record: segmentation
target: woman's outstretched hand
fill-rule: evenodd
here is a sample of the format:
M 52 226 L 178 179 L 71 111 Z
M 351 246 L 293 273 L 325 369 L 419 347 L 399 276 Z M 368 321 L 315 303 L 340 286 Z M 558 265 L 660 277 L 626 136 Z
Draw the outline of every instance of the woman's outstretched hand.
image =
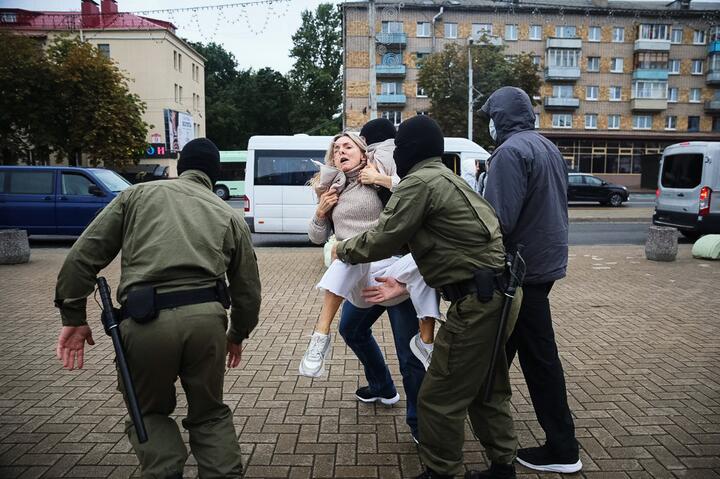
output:
M 318 206 L 316 210 L 316 216 L 321 219 L 327 218 L 329 214 L 335 206 L 337 204 L 339 196 L 335 190 L 331 186 L 331 188 L 320 196 L 320 200 Z

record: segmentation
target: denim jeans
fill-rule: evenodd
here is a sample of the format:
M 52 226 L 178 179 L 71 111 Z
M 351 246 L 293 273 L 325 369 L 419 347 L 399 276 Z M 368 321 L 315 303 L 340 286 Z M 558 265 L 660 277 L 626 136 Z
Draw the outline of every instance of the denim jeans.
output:
M 372 333 L 372 326 L 386 309 L 389 317 L 407 401 L 406 421 L 412 432 L 417 438 L 417 397 L 425 372 L 424 367 L 411 351 L 409 345 L 411 339 L 419 331 L 417 315 L 409 299 L 393 307 L 374 306 L 366 309 L 358 308 L 346 300 L 343 305 L 339 327 L 339 331 L 346 343 L 354 352 L 363 365 L 367 381 L 372 392 L 385 397 L 395 395 L 397 391 L 382 353 Z

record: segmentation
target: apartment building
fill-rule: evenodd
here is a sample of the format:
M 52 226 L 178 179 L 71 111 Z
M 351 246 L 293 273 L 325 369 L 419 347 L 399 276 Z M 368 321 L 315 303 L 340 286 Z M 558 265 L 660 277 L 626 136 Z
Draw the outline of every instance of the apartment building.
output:
M 147 107 L 143 119 L 151 126 L 147 133 L 148 146 L 145 156 L 148 161 L 170 167 L 171 177 L 176 173 L 175 160 L 179 151 L 192 138 L 205 136 L 205 111 L 204 58 L 177 35 L 175 26 L 169 22 L 118 11 L 118 4 L 113 0 L 102 0 L 102 8 L 92 0 L 81 0 L 81 12 L 42 12 L 19 9 L 0 8 L 0 29 L 37 37 L 48 42 L 61 35 L 75 35 L 94 45 L 103 53 L 114 60 L 130 79 L 128 86 L 131 92 L 137 94 Z
M 599 0 L 541 0 L 527 1 L 454 0 L 438 2 L 424 0 L 390 1 L 375 4 L 374 12 L 368 10 L 368 2 L 344 3 L 344 125 L 355 129 L 371 118 L 370 87 L 375 84 L 377 113 L 397 124 L 408 117 L 430 112 L 430 102 L 416 80 L 423 59 L 430 54 L 442 50 L 448 41 L 466 45 L 470 36 L 486 33 L 494 44 L 506 45 L 506 56 L 529 52 L 538 66 L 543 83 L 535 105 L 537 129 L 557 144 L 572 169 L 593 174 L 634 187 L 655 181 L 659 154 L 668 144 L 692 140 L 720 140 L 720 2 L 619 2 Z M 370 18 L 375 19 L 373 32 L 370 28 Z M 374 53 L 374 67 L 370 66 L 370 56 Z

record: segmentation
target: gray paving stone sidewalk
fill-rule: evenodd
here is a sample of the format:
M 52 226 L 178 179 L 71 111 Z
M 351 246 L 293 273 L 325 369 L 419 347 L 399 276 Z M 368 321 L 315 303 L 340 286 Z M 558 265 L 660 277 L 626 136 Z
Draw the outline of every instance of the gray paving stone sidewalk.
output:
M 720 264 L 693 259 L 688 246 L 681 246 L 678 262 L 668 263 L 646 262 L 642 247 L 571 247 L 570 276 L 555 286 L 552 297 L 557 333 L 585 467 L 582 473 L 570 477 L 599 478 L 720 478 Z M 404 420 L 404 400 L 390 408 L 357 404 L 354 389 L 363 384 L 361 367 L 353 354 L 336 335 L 328 374 L 316 380 L 297 376 L 297 367 L 321 307 L 321 296 L 312 287 L 324 271 L 319 248 L 259 248 L 258 255 L 264 287 L 261 323 L 245 347 L 242 368 L 228 371 L 225 384 L 226 400 L 233 410 L 249 478 L 323 478 L 332 477 L 389 478 L 412 477 L 420 471 L 419 461 Z M 97 319 L 98 308 L 91 300 L 89 307 L 97 345 L 89 349 L 83 371 L 63 372 L 53 353 L 60 320 L 52 302 L 55 278 L 67 249 L 35 249 L 30 264 L 0 267 L 0 478 L 67 477 L 138 477 L 137 462 L 122 431 L 126 412 L 115 386 L 112 348 Z M 514 413 L 522 447 L 536 445 L 542 437 L 519 369 L 512 367 Z M 388 321 L 380 321 L 374 331 L 401 388 Z M 465 451 L 467 465 L 482 466 L 486 458 L 468 427 Z M 118 262 L 105 273 L 113 286 L 118 282 Z M 539 476 L 519 466 L 520 478 L 557 477 L 550 474 Z M 187 412 L 184 396 L 180 393 L 177 410 L 178 420 Z M 198 475 L 192 456 L 186 468 L 186 478 Z

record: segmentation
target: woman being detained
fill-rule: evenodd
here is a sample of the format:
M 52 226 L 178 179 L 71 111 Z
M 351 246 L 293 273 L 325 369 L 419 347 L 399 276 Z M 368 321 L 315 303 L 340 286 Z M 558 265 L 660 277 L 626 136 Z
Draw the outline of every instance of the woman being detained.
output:
M 315 244 L 323 244 L 333 232 L 338 240 L 344 240 L 373 228 L 377 224 L 383 208 L 376 185 L 390 189 L 397 183 L 394 161 L 387 161 L 387 155 L 374 155 L 369 161 L 366 154 L 367 147 L 363 138 L 353 132 L 346 132 L 335 136 L 326 154 L 325 161 L 320 171 L 310 182 L 320 199 L 317 210 L 309 226 L 309 237 Z M 375 305 L 366 302 L 362 296 L 362 289 L 378 284 L 374 278 L 390 276 L 405 284 L 409 294 L 381 305 L 387 307 L 394 306 L 406 300 L 409 296 L 421 321 L 420 334 L 413 338 L 410 347 L 427 370 L 430 360 L 434 330 L 434 319 L 440 317 L 437 293 L 426 285 L 418 271 L 412 256 L 408 254 L 403 257 L 393 257 L 368 264 L 349 265 L 334 260 L 316 287 L 324 291 L 323 306 L 308 347 L 299 366 L 299 374 L 316 378 L 323 374 L 325 360 L 329 354 L 331 343 L 330 326 L 344 298 L 358 308 L 369 308 Z

